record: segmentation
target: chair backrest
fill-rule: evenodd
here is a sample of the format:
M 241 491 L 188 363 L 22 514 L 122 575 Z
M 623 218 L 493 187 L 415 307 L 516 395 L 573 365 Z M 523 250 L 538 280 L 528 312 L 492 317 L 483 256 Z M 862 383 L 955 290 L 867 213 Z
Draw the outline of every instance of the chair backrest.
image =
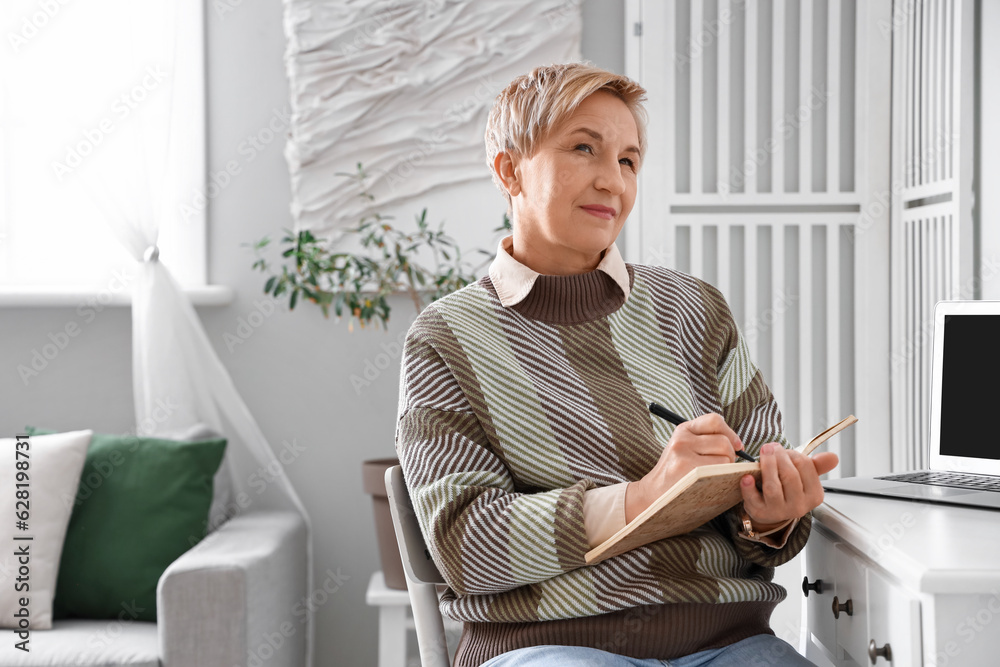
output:
M 445 583 L 427 548 L 405 484 L 401 467 L 394 466 L 385 471 L 386 490 L 395 533 L 406 578 L 422 667 L 449 667 L 450 662 L 444 626 L 439 607 L 436 585 Z

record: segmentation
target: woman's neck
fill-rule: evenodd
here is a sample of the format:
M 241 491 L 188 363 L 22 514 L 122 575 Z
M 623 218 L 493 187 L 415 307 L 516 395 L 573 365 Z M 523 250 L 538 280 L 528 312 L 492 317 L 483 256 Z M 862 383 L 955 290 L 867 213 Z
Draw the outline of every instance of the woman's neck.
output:
M 576 275 L 590 272 L 596 269 L 604 255 L 604 249 L 595 254 L 586 253 L 560 246 L 553 246 L 549 244 L 528 239 L 515 234 L 513 240 L 512 249 L 512 257 L 523 265 L 542 275 Z

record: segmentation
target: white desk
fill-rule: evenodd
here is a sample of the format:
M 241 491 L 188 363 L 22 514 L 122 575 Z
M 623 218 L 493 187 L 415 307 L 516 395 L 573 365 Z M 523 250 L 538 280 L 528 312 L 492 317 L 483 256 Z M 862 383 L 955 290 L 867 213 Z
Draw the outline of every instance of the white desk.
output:
M 905 667 L 920 665 L 974 667 L 1000 665 L 1000 512 L 827 492 L 824 504 L 814 510 L 815 522 L 806 550 L 805 570 L 809 584 L 822 579 L 821 593 L 810 590 L 806 601 L 807 657 L 821 666 L 890 665 Z M 868 653 L 872 642 L 877 650 L 889 645 L 892 662 L 878 655 L 873 664 Z M 837 619 L 833 612 L 834 598 L 842 608 Z

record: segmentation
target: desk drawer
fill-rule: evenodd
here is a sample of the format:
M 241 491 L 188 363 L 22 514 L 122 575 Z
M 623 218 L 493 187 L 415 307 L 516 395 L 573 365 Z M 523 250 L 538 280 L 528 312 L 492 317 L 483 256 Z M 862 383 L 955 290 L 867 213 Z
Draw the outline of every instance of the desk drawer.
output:
M 834 573 L 835 579 L 834 596 L 826 612 L 834 621 L 836 628 L 837 658 L 844 660 L 843 665 L 867 665 L 868 621 L 869 612 L 866 579 L 867 563 L 845 544 L 837 544 L 834 550 Z M 834 614 L 834 603 L 838 604 L 838 614 Z
M 920 604 L 918 600 L 871 568 L 867 572 L 869 619 L 869 642 L 874 641 L 876 649 L 883 649 L 888 644 L 891 654 L 891 662 L 882 657 L 876 657 L 876 665 L 888 665 L 905 666 L 922 664 Z
M 828 572 L 833 587 L 827 587 L 825 579 L 821 596 L 810 591 L 808 606 L 809 629 L 816 641 L 823 646 L 838 666 L 851 667 L 890 665 L 905 667 L 921 664 L 921 638 L 920 603 L 918 598 L 885 576 L 875 563 L 841 543 L 835 543 L 824 537 L 815 544 L 806 563 L 810 580 Z M 873 640 L 875 649 L 881 652 L 872 663 L 870 649 Z
M 807 619 L 809 631 L 815 636 L 815 640 L 838 659 L 843 656 L 837 651 L 836 626 L 831 610 L 836 581 L 834 569 L 834 559 L 835 543 L 819 531 L 813 530 L 808 540 L 805 552 L 805 582 L 812 587 L 807 593 Z

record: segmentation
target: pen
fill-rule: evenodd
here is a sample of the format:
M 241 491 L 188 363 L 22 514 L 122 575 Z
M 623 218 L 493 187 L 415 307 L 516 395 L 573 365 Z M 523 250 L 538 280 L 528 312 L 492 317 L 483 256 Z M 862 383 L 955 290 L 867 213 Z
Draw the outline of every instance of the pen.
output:
M 652 401 L 649 405 L 649 411 L 653 414 L 675 425 L 679 425 L 687 420 L 670 410 Z M 749 462 L 756 462 L 754 458 L 742 450 L 735 450 L 735 454 L 739 457 Z

